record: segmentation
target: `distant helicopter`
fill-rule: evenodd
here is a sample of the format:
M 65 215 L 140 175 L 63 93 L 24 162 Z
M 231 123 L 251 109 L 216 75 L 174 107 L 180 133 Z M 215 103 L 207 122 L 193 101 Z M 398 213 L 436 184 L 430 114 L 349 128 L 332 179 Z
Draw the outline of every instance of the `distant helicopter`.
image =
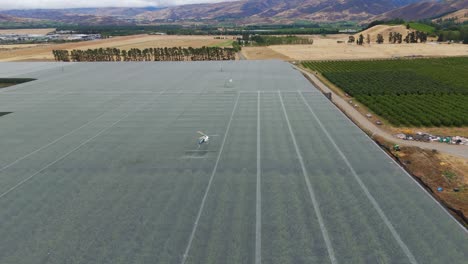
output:
M 200 131 L 198 131 L 196 132 L 202 136 L 200 138 L 199 136 L 198 143 L 199 147 L 203 144 L 205 143 L 208 144 L 210 137 L 204 133 Z
M 209 144 L 210 137 L 214 137 L 219 135 L 208 135 L 203 132 L 199 131 L 196 132 L 202 136 L 198 138 L 198 147 L 199 147 L 204 144 Z

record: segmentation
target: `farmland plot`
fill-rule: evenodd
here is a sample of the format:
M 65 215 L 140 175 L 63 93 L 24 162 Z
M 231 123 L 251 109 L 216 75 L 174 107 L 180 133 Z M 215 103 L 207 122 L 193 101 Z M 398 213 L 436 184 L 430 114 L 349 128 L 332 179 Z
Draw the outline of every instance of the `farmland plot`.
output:
M 302 65 L 318 72 L 349 94 L 365 105 L 376 114 L 386 119 L 395 126 L 435 127 L 446 126 L 462 127 L 468 125 L 468 78 L 466 73 L 468 69 L 468 57 L 458 58 L 426 59 L 364 61 L 306 62 Z

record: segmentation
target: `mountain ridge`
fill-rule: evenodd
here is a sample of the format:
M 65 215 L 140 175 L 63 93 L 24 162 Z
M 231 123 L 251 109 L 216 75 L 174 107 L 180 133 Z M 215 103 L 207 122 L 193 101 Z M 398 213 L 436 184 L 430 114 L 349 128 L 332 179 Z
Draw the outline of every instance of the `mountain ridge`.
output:
M 399 18 L 399 19 L 410 20 L 433 19 L 449 13 L 452 13 L 465 8 L 468 8 L 468 0 L 454 0 L 450 1 L 427 1 L 411 4 L 386 12 L 363 21 L 362 23 L 366 23 L 377 20 L 389 20 Z
M 207 23 L 226 22 L 241 24 L 290 24 L 299 21 L 327 22 L 344 21 L 355 21 L 365 24 L 375 20 L 389 20 L 395 18 L 401 18 L 407 20 L 416 20 L 436 17 L 468 7 L 468 0 L 441 0 L 437 1 L 417 0 L 288 0 L 240 0 L 238 1 L 185 5 L 163 8 L 148 7 L 138 8 L 117 7 L 101 8 L 42 9 L 32 9 L 0 10 L 0 14 L 15 17 L 11 20 L 24 19 L 31 19 L 50 20 L 64 23 L 86 25 L 134 25 L 139 24 L 209 22 Z M 8 21 L 8 17 L 3 20 Z
M 81 8 L 59 9 L 22 9 L 0 10 L 0 14 L 19 18 L 30 19 L 51 20 L 64 23 L 88 25 L 130 25 L 135 24 L 135 17 L 140 14 L 145 12 L 159 10 L 160 8 L 149 7 L 143 8 L 128 8 L 111 7 L 107 8 Z
M 297 20 L 329 21 L 348 20 L 359 21 L 402 6 L 408 4 L 423 1 L 421 0 L 305 0 L 301 1 L 297 0 L 240 0 L 242 1 L 215 3 L 216 4 L 196 4 L 171 7 L 162 10 L 146 12 L 137 16 L 140 18 L 151 21 L 157 21 L 204 20 L 217 20 L 236 19 L 243 22 L 262 21 L 268 22 L 280 20 L 286 20 L 290 22 Z

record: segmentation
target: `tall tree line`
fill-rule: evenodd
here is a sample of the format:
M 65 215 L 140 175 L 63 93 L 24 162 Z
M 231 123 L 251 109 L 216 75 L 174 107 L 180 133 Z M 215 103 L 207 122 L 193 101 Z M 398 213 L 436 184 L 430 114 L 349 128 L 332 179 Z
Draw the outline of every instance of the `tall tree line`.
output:
M 105 61 L 111 62 L 118 61 L 196 61 L 229 60 L 235 60 L 236 49 L 230 48 L 210 47 L 194 48 L 188 47 L 190 48 L 175 47 L 169 48 L 148 48 L 141 50 L 142 49 L 133 48 L 129 50 L 122 50 L 115 48 L 105 48 L 82 50 L 73 50 L 70 52 L 67 50 L 53 50 L 53 54 L 56 61 L 90 62 Z
M 407 43 L 416 43 L 420 42 L 423 43 L 427 42 L 427 34 L 423 32 L 419 31 L 414 31 L 416 32 L 409 32 L 407 36 L 405 37 L 404 41 Z
M 66 50 L 52 50 L 53 54 L 56 61 L 63 61 L 67 62 L 70 61 L 69 54 L 70 53 Z
M 397 43 L 401 44 L 403 40 L 403 35 L 401 33 L 395 32 L 390 32 L 389 35 L 389 43 L 393 43 L 393 44 Z
M 393 43 L 394 44 L 396 43 L 401 44 L 403 41 L 407 43 L 423 43 L 427 42 L 427 40 L 428 34 L 424 32 L 418 31 L 414 31 L 412 32 L 408 32 L 408 33 L 404 39 L 402 34 L 397 32 L 390 32 L 389 35 L 389 43 Z

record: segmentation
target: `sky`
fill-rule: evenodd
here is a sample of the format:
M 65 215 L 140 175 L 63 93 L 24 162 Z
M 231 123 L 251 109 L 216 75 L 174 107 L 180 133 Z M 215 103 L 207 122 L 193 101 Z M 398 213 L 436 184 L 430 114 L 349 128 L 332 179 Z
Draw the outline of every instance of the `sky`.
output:
M 168 6 L 188 4 L 199 3 L 208 3 L 230 1 L 234 0 L 0 0 L 0 9 L 29 9 L 42 8 L 46 9 L 55 8 L 101 7 L 137 7 L 160 6 Z

